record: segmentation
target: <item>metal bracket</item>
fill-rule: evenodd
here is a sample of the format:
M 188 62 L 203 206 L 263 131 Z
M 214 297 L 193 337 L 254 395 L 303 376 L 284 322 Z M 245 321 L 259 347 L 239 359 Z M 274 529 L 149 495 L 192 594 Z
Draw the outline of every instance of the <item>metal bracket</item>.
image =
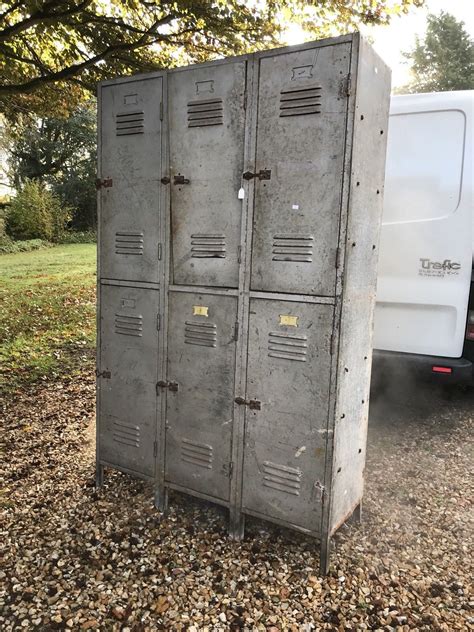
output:
M 156 385 L 156 389 L 157 395 L 159 391 L 158 389 L 161 388 L 168 388 L 170 391 L 177 392 L 179 387 L 178 383 L 169 381 L 159 380 Z
M 110 379 L 111 377 L 111 372 L 106 370 L 102 371 L 99 371 L 97 368 L 95 372 L 97 378 L 98 377 L 102 377 L 106 379 Z
M 175 185 L 182 184 L 189 184 L 190 182 L 190 180 L 189 179 L 184 177 L 184 175 L 175 175 L 174 178 L 174 183 Z
M 170 184 L 171 180 L 170 177 L 166 176 L 165 176 L 160 179 L 161 183 L 165 185 Z
M 267 180 L 271 179 L 271 170 L 264 169 L 256 173 L 249 171 L 244 172 L 242 176 L 244 180 L 250 180 L 254 178 L 257 178 L 261 180 Z
M 107 178 L 103 179 L 97 179 L 96 182 L 96 189 L 98 190 L 102 188 L 109 188 L 113 186 L 113 182 L 112 178 Z
M 240 397 L 236 397 L 235 400 L 234 400 L 236 404 L 241 405 L 246 405 L 252 410 L 261 410 L 261 402 L 258 400 L 245 400 L 244 398 Z

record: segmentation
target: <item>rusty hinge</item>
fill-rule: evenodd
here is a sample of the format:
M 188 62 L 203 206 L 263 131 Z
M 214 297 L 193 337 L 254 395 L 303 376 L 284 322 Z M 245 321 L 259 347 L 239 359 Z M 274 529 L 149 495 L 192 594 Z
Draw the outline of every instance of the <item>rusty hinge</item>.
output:
M 174 176 L 174 183 L 175 185 L 182 184 L 189 184 L 190 182 L 190 180 L 183 175 L 179 174 Z
M 250 409 L 255 410 L 261 410 L 261 402 L 257 400 L 245 400 L 244 398 L 240 397 L 236 397 L 234 401 L 235 401 L 236 404 L 241 405 L 247 405 Z
M 113 182 L 112 178 L 106 178 L 104 179 L 96 179 L 96 189 L 98 190 L 102 188 L 109 188 L 113 186 Z
M 111 377 L 111 372 L 106 370 L 102 371 L 99 371 L 97 368 L 95 372 L 97 378 L 98 377 L 102 377 L 106 379 L 110 379 Z
M 243 246 L 239 245 L 237 251 L 237 261 L 239 265 L 242 261 L 242 247 Z
M 163 102 L 160 102 L 159 111 L 159 115 L 161 122 L 163 119 Z
M 243 173 L 242 177 L 246 180 L 250 180 L 254 178 L 257 178 L 261 180 L 267 180 L 271 179 L 271 170 L 265 169 L 261 169 L 258 173 L 254 173 L 250 171 L 247 171 Z
M 325 494 L 325 488 L 321 483 L 319 480 L 314 483 L 314 487 L 316 491 L 317 499 L 319 502 L 323 502 Z
M 158 450 L 157 449 L 157 442 L 155 439 L 153 446 L 153 454 L 155 458 L 157 455 Z
M 158 332 L 161 328 L 161 314 L 159 313 L 157 313 L 156 320 L 156 328 Z
M 158 260 L 161 260 L 162 258 L 162 246 L 161 241 L 158 245 L 157 250 Z
M 158 395 L 159 391 L 159 388 L 167 388 L 171 391 L 175 391 L 174 392 L 178 391 L 179 386 L 177 382 L 165 381 L 166 380 L 161 380 L 157 382 L 156 387 L 156 391 Z
M 239 323 L 237 320 L 234 325 L 234 340 L 236 341 L 238 340 L 239 330 Z
M 345 93 L 348 98 L 351 94 L 352 90 L 352 80 L 351 73 L 349 73 L 346 78 Z

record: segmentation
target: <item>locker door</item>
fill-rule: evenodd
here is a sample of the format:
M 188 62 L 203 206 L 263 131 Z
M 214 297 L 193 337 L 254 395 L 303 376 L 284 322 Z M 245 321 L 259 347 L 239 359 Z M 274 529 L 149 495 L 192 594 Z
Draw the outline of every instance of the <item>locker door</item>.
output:
M 237 304 L 237 297 L 192 293 L 171 292 L 170 297 L 168 364 L 168 381 L 177 384 L 177 390 L 169 390 L 167 397 L 166 472 L 166 480 L 189 490 L 199 492 L 225 501 L 229 499 L 232 424 L 233 416 L 235 349 L 235 327 Z
M 255 290 L 284 292 L 330 296 L 334 294 L 344 158 L 347 100 L 347 82 L 351 45 L 347 43 L 263 58 L 260 62 L 256 171 L 270 170 L 270 180 L 255 180 L 255 206 L 251 287 Z
M 333 306 L 262 299 L 251 299 L 250 307 L 247 399 L 260 401 L 260 411 L 247 407 L 245 435 L 243 489 L 243 509 L 260 515 L 289 523 L 317 532 L 320 526 L 321 510 L 321 487 L 324 483 L 324 474 L 330 367 L 330 341 L 333 313 Z
M 101 155 L 100 168 L 102 185 L 100 189 L 101 201 L 100 225 L 101 237 L 100 274 L 102 278 L 159 282 L 159 202 L 161 170 L 161 128 L 160 111 L 162 99 L 162 77 L 103 86 L 101 92 Z
M 101 288 L 100 349 L 100 376 L 98 380 L 100 395 L 99 428 L 99 443 L 100 461 L 131 471 L 140 476 L 153 478 L 154 474 L 154 444 L 156 436 L 156 391 L 158 356 L 158 342 L 157 319 L 159 295 L 158 290 L 102 284 Z
M 242 61 L 207 67 L 198 67 L 171 73 L 169 77 L 169 108 L 170 140 L 173 282 L 177 284 L 222 287 L 238 287 L 240 233 L 242 208 L 242 200 L 238 199 L 238 191 L 241 186 L 243 169 L 245 112 L 244 107 L 246 63 Z M 182 184 L 175 183 L 175 178 L 180 176 L 190 182 Z

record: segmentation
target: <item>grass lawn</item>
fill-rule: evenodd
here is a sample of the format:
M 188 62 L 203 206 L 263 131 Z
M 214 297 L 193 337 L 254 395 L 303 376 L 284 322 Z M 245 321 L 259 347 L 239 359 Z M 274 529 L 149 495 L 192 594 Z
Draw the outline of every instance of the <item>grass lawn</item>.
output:
M 10 391 L 39 379 L 47 379 L 59 375 L 80 373 L 83 369 L 92 369 L 95 344 L 95 294 L 96 244 L 71 244 L 30 252 L 0 255 L 0 391 Z

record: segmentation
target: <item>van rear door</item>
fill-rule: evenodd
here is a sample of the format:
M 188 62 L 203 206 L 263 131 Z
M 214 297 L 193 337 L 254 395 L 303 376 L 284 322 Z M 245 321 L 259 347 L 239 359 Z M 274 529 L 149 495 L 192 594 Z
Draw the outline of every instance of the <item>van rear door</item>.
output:
M 456 358 L 462 355 L 465 333 L 473 254 L 472 126 L 474 91 L 400 96 L 392 98 L 388 141 L 383 222 L 381 236 L 374 341 L 374 349 Z

